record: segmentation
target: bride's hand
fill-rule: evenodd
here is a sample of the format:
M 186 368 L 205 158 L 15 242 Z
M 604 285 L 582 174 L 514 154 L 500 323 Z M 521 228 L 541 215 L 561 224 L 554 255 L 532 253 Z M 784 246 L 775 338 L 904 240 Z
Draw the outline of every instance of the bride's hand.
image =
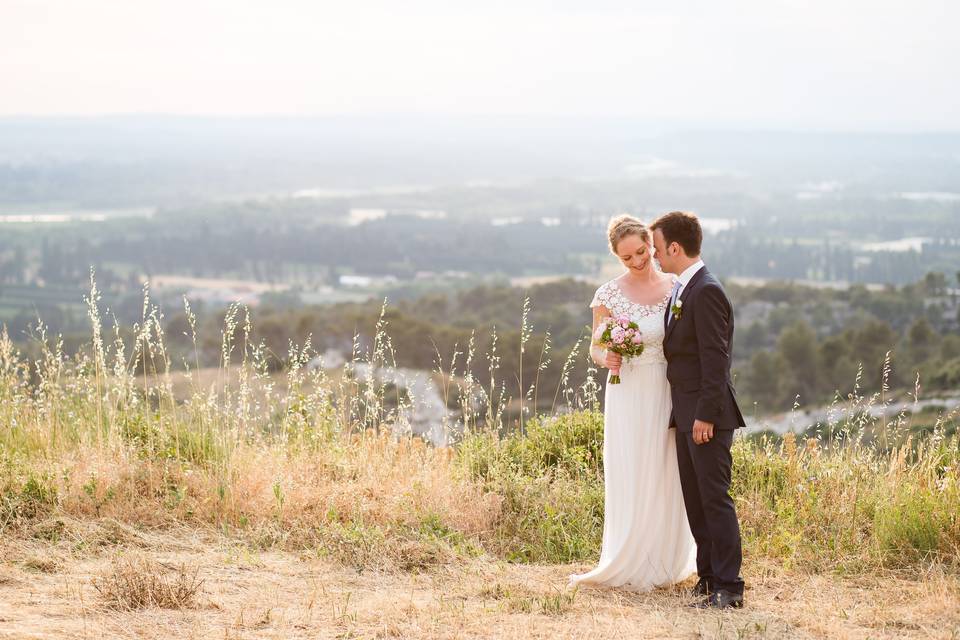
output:
M 622 364 L 622 357 L 621 355 L 608 350 L 606 352 L 604 364 L 605 367 L 612 370 L 619 370 Z

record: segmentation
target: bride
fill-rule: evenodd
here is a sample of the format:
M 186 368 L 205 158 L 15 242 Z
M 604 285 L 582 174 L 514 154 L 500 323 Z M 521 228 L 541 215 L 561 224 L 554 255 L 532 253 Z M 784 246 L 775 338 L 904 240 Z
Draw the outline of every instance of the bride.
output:
M 570 576 L 570 585 L 588 584 L 646 590 L 679 582 L 694 573 L 696 548 L 685 513 L 674 437 L 668 428 L 671 411 L 671 397 L 663 349 L 665 315 L 676 278 L 660 271 L 653 259 L 650 232 L 638 219 L 625 215 L 611 219 L 608 230 L 610 248 L 627 270 L 624 274 L 600 286 L 592 300 L 594 332 L 602 317 L 627 314 L 643 331 L 644 349 L 641 356 L 621 360 L 620 356 L 593 345 L 590 355 L 598 365 L 621 370 L 621 385 L 606 385 L 604 404 L 604 462 L 605 506 L 602 548 L 598 565 L 587 573 Z

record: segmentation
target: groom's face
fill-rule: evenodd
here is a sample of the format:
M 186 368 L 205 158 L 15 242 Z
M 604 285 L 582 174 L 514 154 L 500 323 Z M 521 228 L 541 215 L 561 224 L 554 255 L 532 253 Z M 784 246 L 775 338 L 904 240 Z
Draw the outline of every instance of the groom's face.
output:
M 663 272 L 674 273 L 674 264 L 673 257 L 669 255 L 664 235 L 660 229 L 654 229 L 653 234 L 654 256 L 659 263 Z

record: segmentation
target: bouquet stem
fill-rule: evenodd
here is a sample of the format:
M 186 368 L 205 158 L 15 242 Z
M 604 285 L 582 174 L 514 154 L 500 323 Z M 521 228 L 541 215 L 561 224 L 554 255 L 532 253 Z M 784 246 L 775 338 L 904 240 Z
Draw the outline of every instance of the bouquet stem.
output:
M 620 374 L 619 370 L 615 371 L 611 371 L 611 375 L 609 379 L 608 384 L 620 384 L 621 382 Z

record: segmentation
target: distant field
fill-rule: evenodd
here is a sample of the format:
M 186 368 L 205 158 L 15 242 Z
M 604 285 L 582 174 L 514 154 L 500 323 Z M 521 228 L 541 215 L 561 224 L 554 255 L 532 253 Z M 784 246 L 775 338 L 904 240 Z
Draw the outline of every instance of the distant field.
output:
M 0 285 L 0 322 L 9 321 L 19 313 L 26 312 L 36 315 L 33 310 L 51 306 L 60 307 L 65 313 L 81 316 L 84 312 L 84 305 L 82 301 L 83 291 L 67 287 L 42 287 L 30 285 L 8 285 Z
M 204 278 L 167 274 L 157 274 L 150 277 L 151 286 L 157 289 L 174 288 L 205 289 L 216 291 L 232 290 L 238 292 L 245 292 L 260 293 L 268 291 L 280 291 L 289 289 L 290 285 L 282 283 L 271 283 L 247 279 L 209 278 Z

